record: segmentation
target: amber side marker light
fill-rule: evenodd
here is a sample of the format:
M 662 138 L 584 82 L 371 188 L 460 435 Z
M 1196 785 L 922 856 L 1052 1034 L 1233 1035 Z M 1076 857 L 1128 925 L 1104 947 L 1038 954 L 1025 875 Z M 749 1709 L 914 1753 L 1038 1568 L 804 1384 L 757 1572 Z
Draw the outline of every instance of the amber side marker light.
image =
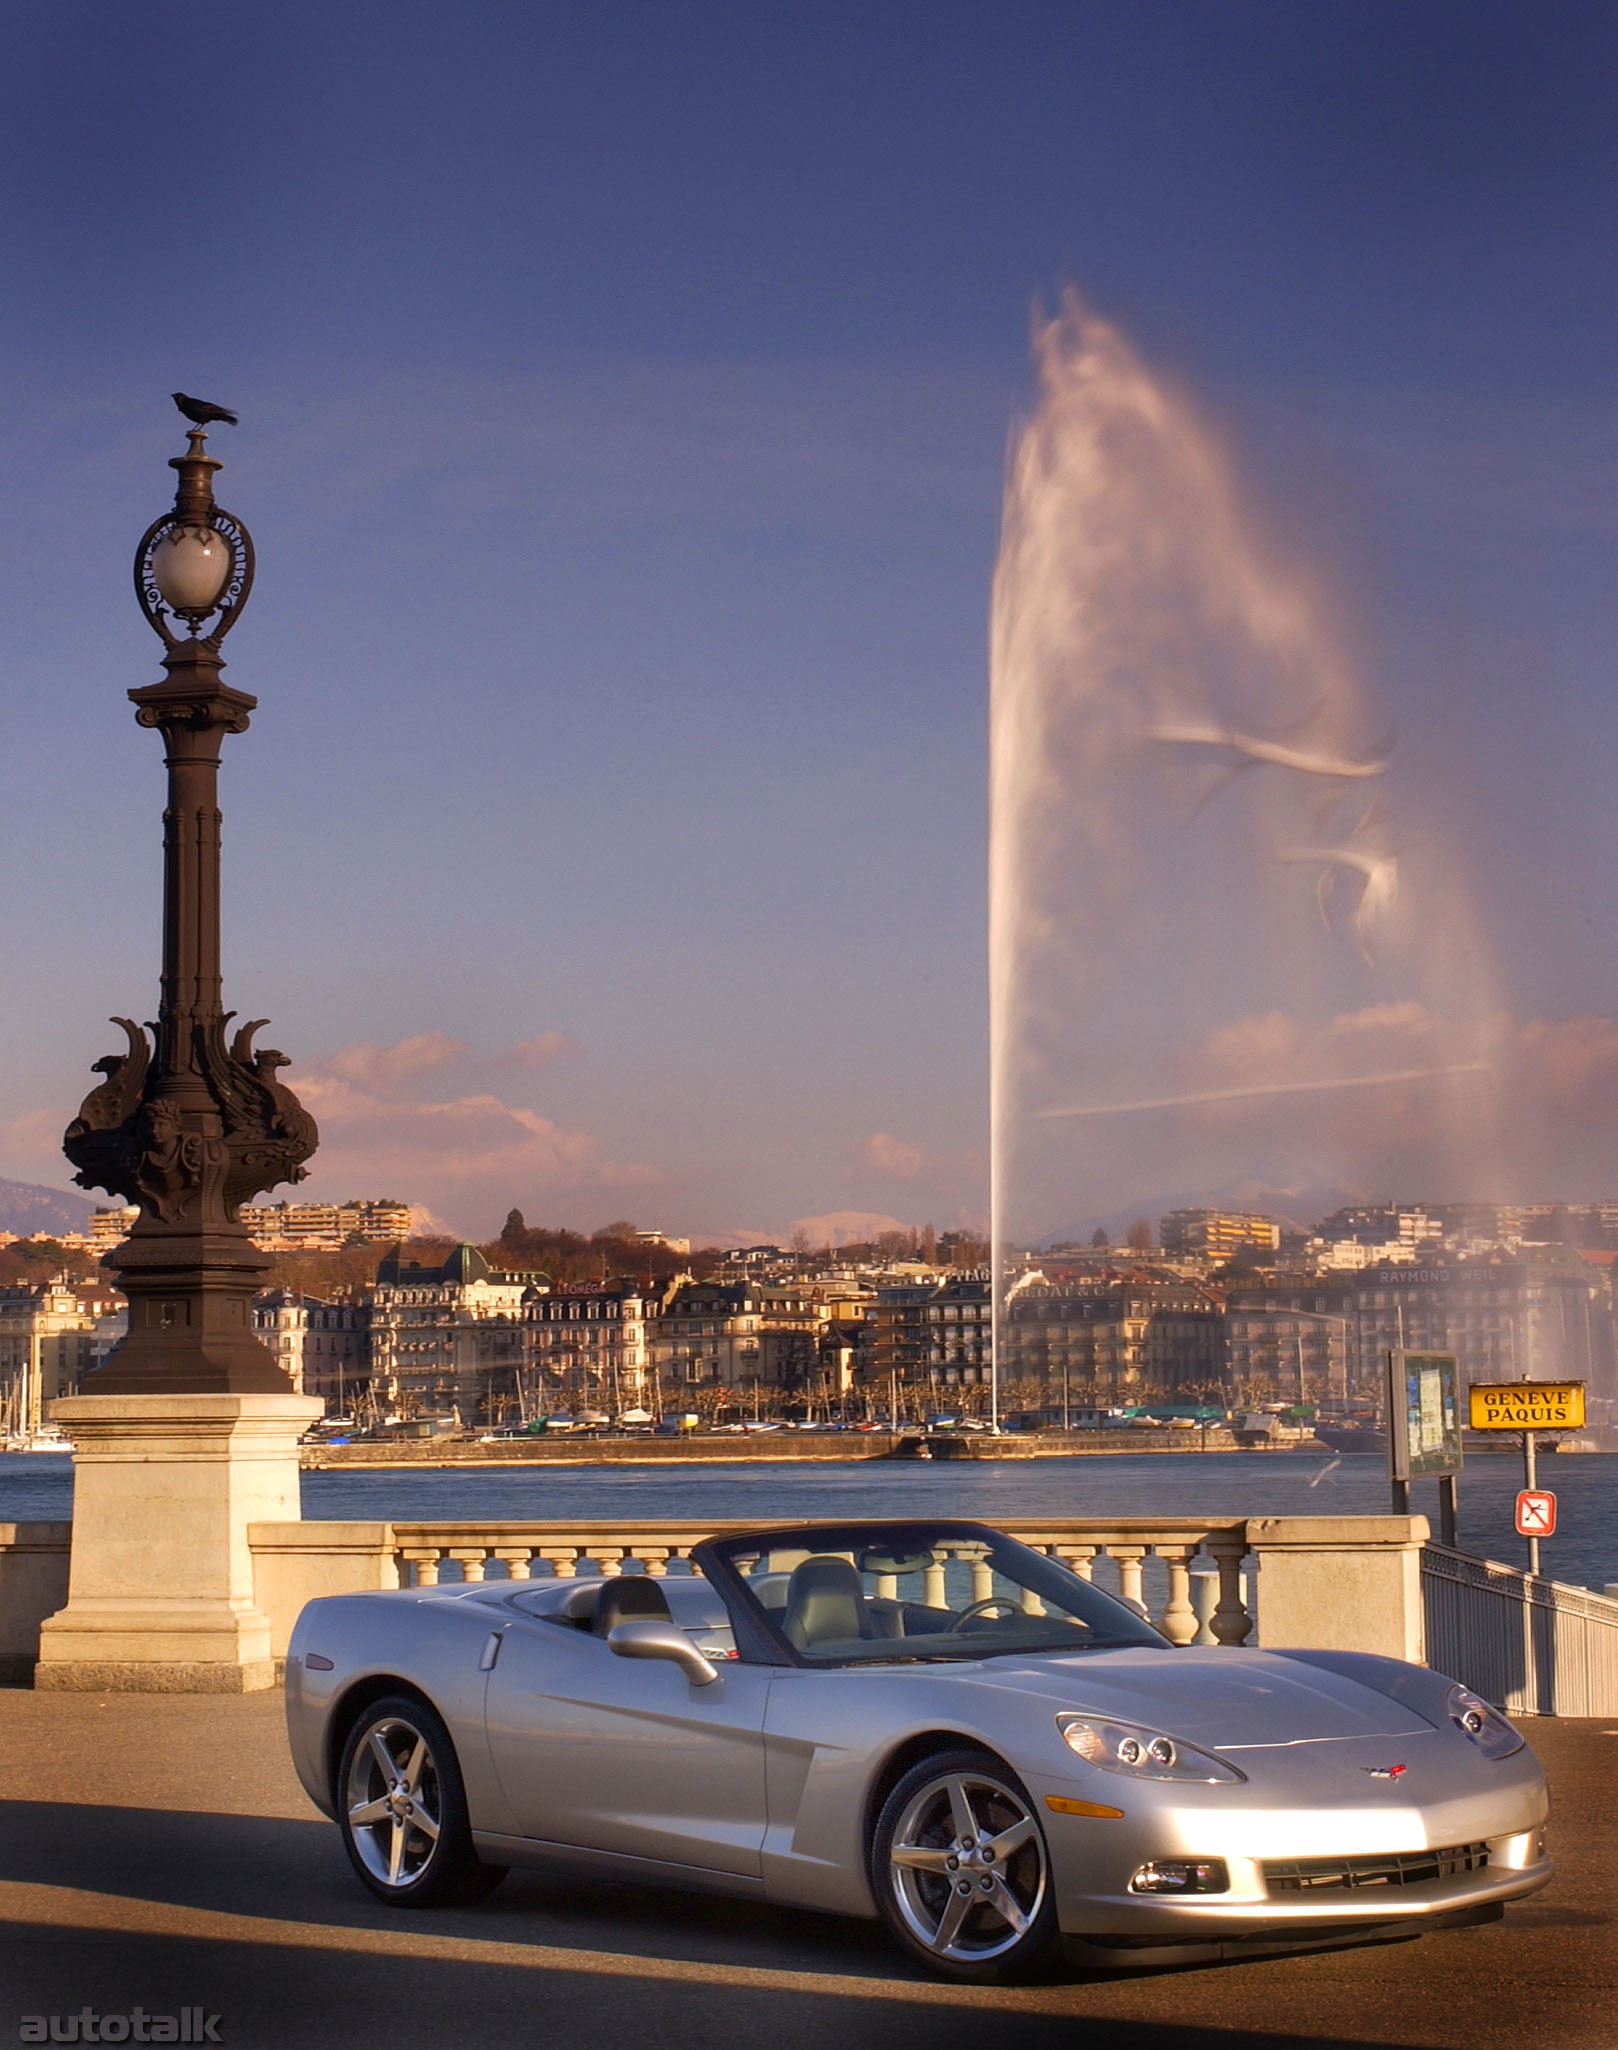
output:
M 1125 1811 L 1109 1806 L 1048 1794 L 1045 1798 L 1047 1807 L 1054 1812 L 1098 1819 L 1123 1819 Z

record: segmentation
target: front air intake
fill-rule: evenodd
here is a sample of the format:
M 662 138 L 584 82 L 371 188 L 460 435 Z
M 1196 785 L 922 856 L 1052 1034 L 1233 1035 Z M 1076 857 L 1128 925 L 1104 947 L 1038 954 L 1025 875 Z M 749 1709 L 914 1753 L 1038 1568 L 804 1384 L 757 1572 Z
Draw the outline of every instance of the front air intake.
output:
M 1488 1845 L 1484 1841 L 1411 1853 L 1265 1862 L 1262 1869 L 1269 1894 L 1370 1889 L 1404 1889 L 1439 1883 L 1485 1868 L 1488 1862 Z

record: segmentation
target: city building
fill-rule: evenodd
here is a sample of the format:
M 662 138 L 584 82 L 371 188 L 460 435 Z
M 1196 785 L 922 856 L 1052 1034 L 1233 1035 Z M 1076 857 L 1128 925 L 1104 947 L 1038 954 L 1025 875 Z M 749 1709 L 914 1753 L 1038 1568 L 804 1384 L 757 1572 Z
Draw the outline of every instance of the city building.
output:
M 868 1347 L 869 1370 L 879 1401 L 889 1405 L 895 1417 L 902 1412 L 902 1390 L 925 1382 L 930 1345 L 926 1307 L 940 1284 L 936 1278 L 878 1285 L 867 1312 L 871 1335 Z
M 32 1437 L 48 1424 L 49 1405 L 58 1397 L 75 1393 L 84 1374 L 96 1363 L 97 1321 L 110 1311 L 115 1291 L 78 1286 L 60 1276 L 43 1284 L 0 1288 L 0 1439 Z
M 678 1405 L 682 1390 L 692 1395 L 704 1385 L 726 1389 L 759 1386 L 762 1376 L 762 1311 L 756 1282 L 699 1281 L 681 1276 L 670 1286 L 659 1305 L 651 1340 L 651 1363 L 656 1381 L 670 1407 Z
M 412 1228 L 411 1205 L 389 1199 L 354 1199 L 338 1204 L 294 1203 L 243 1206 L 240 1217 L 262 1251 L 336 1251 L 353 1244 L 394 1244 L 409 1238 Z M 112 1251 L 128 1234 L 139 1213 L 133 1205 L 96 1209 L 91 1221 L 89 1240 L 98 1257 Z
M 291 1378 L 296 1392 L 318 1396 L 326 1403 L 329 1414 L 348 1416 L 368 1394 L 370 1379 L 370 1340 L 371 1306 L 365 1302 L 329 1302 L 300 1291 L 275 1289 L 264 1291 L 254 1303 L 255 1328 Z
M 647 1406 L 650 1357 L 648 1317 L 658 1300 L 635 1282 L 619 1281 L 529 1291 L 521 1306 L 523 1341 L 520 1380 L 508 1391 L 490 1391 L 495 1403 L 518 1412 L 513 1420 L 526 1421 L 535 1414 L 597 1410 L 615 1417 L 627 1409 Z
M 534 1273 L 496 1271 L 471 1244 L 461 1244 L 436 1268 L 406 1262 L 399 1247 L 382 1259 L 370 1300 L 371 1391 L 377 1402 L 404 1415 L 458 1415 L 465 1424 L 483 1420 L 490 1389 L 515 1390 L 524 1355 L 524 1301 L 548 1284 Z
M 1229 1212 L 1208 1208 L 1193 1207 L 1170 1211 L 1159 1220 L 1159 1239 L 1164 1253 L 1171 1255 L 1196 1255 L 1218 1263 L 1245 1251 L 1261 1251 L 1273 1253 L 1279 1249 L 1282 1231 L 1277 1223 L 1261 1214 Z
M 92 1215 L 89 1231 L 90 1247 L 98 1259 L 113 1251 L 127 1237 L 140 1212 L 135 1205 L 109 1207 L 97 1207 Z
M 1071 1422 L 1077 1410 L 1090 1412 L 1146 1401 L 1219 1400 L 1225 1384 L 1223 1320 L 1219 1300 L 1206 1286 L 1178 1277 L 1049 1278 L 1033 1269 L 1007 1294 L 1000 1379 L 1001 1407 L 1041 1412 L 1056 1421 Z
M 1352 1373 L 1356 1392 L 1379 1393 L 1385 1357 L 1390 1348 L 1454 1352 L 1464 1383 L 1564 1377 L 1583 1380 L 1602 1392 L 1614 1390 L 1614 1330 L 1603 1283 L 1587 1264 L 1571 1253 L 1559 1257 L 1506 1259 L 1500 1257 L 1368 1268 L 1355 1280 Z
M 1338 1275 L 1303 1276 L 1278 1274 L 1269 1285 L 1236 1286 L 1227 1290 L 1223 1320 L 1226 1388 L 1233 1404 L 1242 1408 L 1275 1401 L 1303 1404 L 1362 1395 L 1354 1284 Z
M 241 1216 L 256 1244 L 264 1251 L 334 1251 L 355 1244 L 393 1244 L 408 1238 L 413 1227 L 410 1205 L 390 1199 L 352 1199 L 340 1204 L 290 1203 L 242 1207 Z
M 687 1237 L 672 1236 L 659 1229 L 637 1229 L 634 1234 L 635 1242 L 651 1247 L 661 1247 L 682 1256 L 688 1256 L 691 1251 L 691 1240 Z
M 930 1387 L 967 1388 L 986 1386 L 990 1378 L 993 1324 L 992 1285 L 988 1269 L 957 1273 L 940 1283 L 926 1300 L 922 1310 L 925 1351 L 924 1367 Z

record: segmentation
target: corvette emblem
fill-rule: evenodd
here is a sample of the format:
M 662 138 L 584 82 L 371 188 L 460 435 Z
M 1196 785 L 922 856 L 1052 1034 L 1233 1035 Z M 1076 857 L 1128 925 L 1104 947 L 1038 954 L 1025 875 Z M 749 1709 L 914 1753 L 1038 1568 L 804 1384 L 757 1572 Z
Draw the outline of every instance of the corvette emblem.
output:
M 1395 1779 L 1403 1775 L 1407 1770 L 1406 1764 L 1398 1763 L 1390 1766 L 1365 1766 L 1360 1769 L 1370 1776 L 1383 1779 Z

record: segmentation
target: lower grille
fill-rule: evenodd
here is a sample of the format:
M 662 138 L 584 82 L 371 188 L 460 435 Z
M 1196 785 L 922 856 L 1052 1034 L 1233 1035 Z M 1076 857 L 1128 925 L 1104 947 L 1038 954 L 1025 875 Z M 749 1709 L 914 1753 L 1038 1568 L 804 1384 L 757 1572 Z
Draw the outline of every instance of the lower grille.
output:
M 1488 1845 L 1484 1841 L 1411 1853 L 1265 1862 L 1262 1868 L 1267 1889 L 1271 1894 L 1372 1889 L 1401 1889 L 1433 1884 L 1479 1870 L 1488 1864 Z

